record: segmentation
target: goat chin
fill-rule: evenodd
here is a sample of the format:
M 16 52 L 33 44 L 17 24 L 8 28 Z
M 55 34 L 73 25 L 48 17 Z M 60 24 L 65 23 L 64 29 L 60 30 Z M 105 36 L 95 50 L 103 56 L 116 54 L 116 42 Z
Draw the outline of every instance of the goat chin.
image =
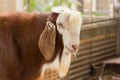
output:
M 71 56 L 72 54 L 71 53 L 67 53 L 67 51 L 64 47 L 62 57 L 61 56 L 61 60 L 60 62 L 59 55 L 58 55 L 54 61 L 50 63 L 44 64 L 42 67 L 42 71 L 41 76 L 43 76 L 46 69 L 47 70 L 48 69 L 53 70 L 57 70 L 58 73 L 61 78 L 65 77 L 66 76 L 69 69 L 71 60 Z

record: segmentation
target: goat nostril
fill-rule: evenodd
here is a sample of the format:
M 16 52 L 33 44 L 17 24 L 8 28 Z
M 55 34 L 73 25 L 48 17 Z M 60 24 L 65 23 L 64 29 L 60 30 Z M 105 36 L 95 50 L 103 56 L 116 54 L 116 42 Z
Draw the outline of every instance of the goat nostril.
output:
M 72 45 L 73 49 L 76 49 L 74 50 L 79 49 L 79 45 Z

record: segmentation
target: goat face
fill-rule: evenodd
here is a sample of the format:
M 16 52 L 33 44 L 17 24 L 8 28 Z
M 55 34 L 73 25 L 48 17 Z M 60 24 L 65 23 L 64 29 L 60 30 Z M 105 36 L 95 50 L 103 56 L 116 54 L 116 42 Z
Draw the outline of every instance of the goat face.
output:
M 68 53 L 73 53 L 73 54 L 77 52 L 79 47 L 80 32 L 81 22 L 82 21 L 81 18 L 80 12 L 74 11 L 65 11 L 61 13 L 60 13 L 58 17 L 56 22 L 57 26 L 57 28 L 58 32 L 62 35 L 64 47 Z
M 80 12 L 67 10 L 65 11 L 60 13 L 58 17 L 56 22 L 57 26 L 57 30 L 62 36 L 64 48 L 63 51 L 61 61 L 59 68 L 59 72 L 58 70 L 60 77 L 64 77 L 67 73 L 70 66 L 71 59 L 71 55 L 75 55 L 77 51 L 78 51 L 80 38 L 79 39 L 80 35 L 80 31 L 82 20 Z

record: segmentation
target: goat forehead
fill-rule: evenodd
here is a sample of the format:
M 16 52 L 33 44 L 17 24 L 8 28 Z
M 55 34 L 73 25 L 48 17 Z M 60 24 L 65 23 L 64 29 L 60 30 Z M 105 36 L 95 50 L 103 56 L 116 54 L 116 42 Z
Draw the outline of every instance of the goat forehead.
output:
M 62 13 L 60 14 L 59 15 L 57 19 L 57 23 L 63 23 L 69 21 L 69 16 L 68 18 L 69 14 Z
M 66 24 L 65 26 L 73 27 L 77 27 L 75 26 L 80 27 L 81 23 L 82 19 L 81 21 L 81 16 L 80 12 L 66 11 L 68 12 L 64 12 L 59 15 L 57 19 L 57 23 L 63 23 L 63 25 Z

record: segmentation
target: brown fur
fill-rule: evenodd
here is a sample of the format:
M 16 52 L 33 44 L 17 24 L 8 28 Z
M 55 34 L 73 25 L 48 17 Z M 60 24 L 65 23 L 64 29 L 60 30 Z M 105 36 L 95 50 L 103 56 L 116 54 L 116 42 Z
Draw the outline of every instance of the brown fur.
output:
M 41 71 L 41 67 L 44 63 L 48 63 L 53 61 L 58 53 L 61 57 L 61 55 L 63 47 L 62 37 L 57 31 L 56 40 L 56 44 L 54 54 L 51 60 L 47 61 L 46 62 L 43 56 L 38 47 L 38 42 L 40 35 L 44 29 L 45 25 L 48 20 L 52 22 L 56 25 L 56 22 L 55 22 L 58 15 L 53 13 L 15 13 L 10 13 L 12 14 L 6 13 L 0 13 L 0 80 L 34 80 L 38 77 L 40 76 Z

